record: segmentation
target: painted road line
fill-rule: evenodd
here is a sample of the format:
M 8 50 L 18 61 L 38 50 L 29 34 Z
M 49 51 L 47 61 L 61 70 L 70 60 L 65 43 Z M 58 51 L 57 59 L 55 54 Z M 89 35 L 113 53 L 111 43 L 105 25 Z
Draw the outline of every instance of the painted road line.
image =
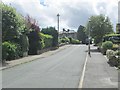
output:
M 84 65 L 81 78 L 79 83 L 79 87 L 77 88 L 82 88 L 83 87 L 83 83 L 85 74 L 86 67 L 88 58 L 88 53 L 87 53 Z

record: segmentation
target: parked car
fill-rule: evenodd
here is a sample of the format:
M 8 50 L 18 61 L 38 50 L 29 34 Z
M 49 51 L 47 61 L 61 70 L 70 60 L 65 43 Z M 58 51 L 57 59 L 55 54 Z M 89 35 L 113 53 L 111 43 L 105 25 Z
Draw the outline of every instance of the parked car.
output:
M 86 45 L 88 45 L 89 44 L 89 40 L 90 40 L 90 44 L 93 44 L 92 43 L 92 39 L 89 39 L 87 37 L 86 41 Z

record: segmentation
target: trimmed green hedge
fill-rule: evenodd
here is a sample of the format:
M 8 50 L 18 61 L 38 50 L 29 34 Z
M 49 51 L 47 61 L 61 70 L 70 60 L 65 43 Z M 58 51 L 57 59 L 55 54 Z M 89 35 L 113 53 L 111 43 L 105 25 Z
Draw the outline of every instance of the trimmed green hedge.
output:
M 44 43 L 44 47 L 42 48 L 47 48 L 52 47 L 52 45 L 53 37 L 51 35 L 40 33 L 40 35 Z
M 61 38 L 60 39 L 60 43 L 70 43 L 70 42 L 69 38 L 65 37 Z
M 71 44 L 80 44 L 81 42 L 79 40 L 71 38 L 69 38 Z
M 47 28 L 43 28 L 41 31 L 41 33 L 47 34 L 52 36 L 53 37 L 52 46 L 53 47 L 57 47 L 58 45 L 58 31 L 53 27 L 49 27 Z
M 105 35 L 103 38 L 103 42 L 107 41 L 111 41 L 115 44 L 119 44 L 120 42 L 120 34 L 107 34 L 109 35 Z

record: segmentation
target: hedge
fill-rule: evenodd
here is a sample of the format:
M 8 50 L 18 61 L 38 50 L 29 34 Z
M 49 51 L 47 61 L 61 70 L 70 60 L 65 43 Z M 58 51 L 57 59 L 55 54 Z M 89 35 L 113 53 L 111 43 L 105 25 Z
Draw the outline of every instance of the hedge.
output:
M 76 39 L 70 38 L 69 39 L 71 44 L 80 44 L 80 41 Z
M 104 42 L 107 41 L 111 41 L 115 44 L 119 44 L 120 42 L 120 34 L 109 34 L 104 36 L 102 41 Z M 115 38 L 116 38 L 116 39 L 115 40 Z
M 11 42 L 5 42 L 3 43 L 2 44 L 2 60 L 12 60 L 20 57 L 20 54 L 21 52 L 19 48 L 19 45 L 16 44 Z
M 70 43 L 70 41 L 68 37 L 62 37 L 64 38 L 60 38 L 60 43 Z
M 57 47 L 58 45 L 58 32 L 54 27 L 50 27 L 48 28 L 43 28 L 41 31 L 42 33 L 50 35 L 53 37 L 52 47 Z
M 53 37 L 52 36 L 47 34 L 39 33 L 44 43 L 44 47 L 42 48 L 47 48 L 52 47 Z

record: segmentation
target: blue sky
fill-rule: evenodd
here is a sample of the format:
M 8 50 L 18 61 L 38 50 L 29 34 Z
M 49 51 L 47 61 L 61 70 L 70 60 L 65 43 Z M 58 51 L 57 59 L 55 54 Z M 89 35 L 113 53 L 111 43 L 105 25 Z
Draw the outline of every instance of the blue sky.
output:
M 62 31 L 62 28 L 67 28 L 77 30 L 77 29 L 79 26 L 80 25 L 86 25 L 87 22 L 89 17 L 92 15 L 95 15 L 104 14 L 110 18 L 112 23 L 113 23 L 115 30 L 115 26 L 118 21 L 118 1 L 120 0 L 2 0 L 3 2 L 7 4 L 11 3 L 11 6 L 15 7 L 17 10 L 19 12 L 24 15 L 29 14 L 29 15 L 37 20 L 41 28 L 49 26 L 52 26 L 57 27 L 57 13 L 60 13 L 60 28 Z

